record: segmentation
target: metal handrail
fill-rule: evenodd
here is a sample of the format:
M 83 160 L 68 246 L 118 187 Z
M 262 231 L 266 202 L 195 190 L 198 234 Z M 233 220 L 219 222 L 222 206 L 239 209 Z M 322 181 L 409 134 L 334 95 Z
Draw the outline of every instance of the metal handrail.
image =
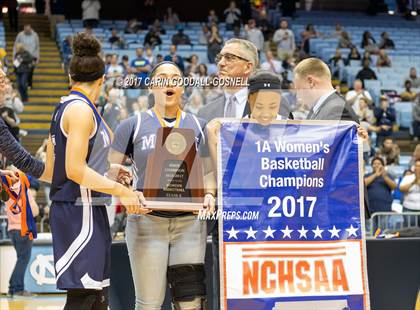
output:
M 374 233 L 374 224 L 378 222 L 377 226 L 383 230 L 392 229 L 399 229 L 415 227 L 419 227 L 419 223 L 420 211 L 416 212 L 417 211 L 411 211 L 407 212 L 400 213 L 394 212 L 376 212 L 372 214 L 370 221 L 369 230 L 367 233 L 373 235 Z M 390 221 L 393 217 L 403 218 L 403 221 L 396 221 L 391 228 Z

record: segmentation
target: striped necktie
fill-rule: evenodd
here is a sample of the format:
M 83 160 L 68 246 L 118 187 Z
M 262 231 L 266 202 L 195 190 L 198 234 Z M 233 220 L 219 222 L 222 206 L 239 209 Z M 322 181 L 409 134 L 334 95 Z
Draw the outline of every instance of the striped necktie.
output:
M 233 94 L 232 96 L 230 96 L 229 100 L 228 100 L 225 112 L 225 117 L 231 117 L 236 118 L 236 98 Z

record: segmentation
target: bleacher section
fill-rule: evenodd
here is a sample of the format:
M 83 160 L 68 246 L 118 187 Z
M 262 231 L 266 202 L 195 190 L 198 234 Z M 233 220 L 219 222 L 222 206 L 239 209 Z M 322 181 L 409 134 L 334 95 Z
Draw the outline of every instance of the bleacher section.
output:
M 420 38 L 420 23 L 404 20 L 397 16 L 381 15 L 374 17 L 370 17 L 361 13 L 323 12 L 299 12 L 299 18 L 289 21 L 298 45 L 300 41 L 300 34 L 307 24 L 311 23 L 315 25 L 317 31 L 324 34 L 323 38 L 310 39 L 310 54 L 327 61 L 334 55 L 338 44 L 338 39 L 330 36 L 334 31 L 335 23 L 340 23 L 349 34 L 362 55 L 363 51 L 360 46 L 363 31 L 369 30 L 377 41 L 380 42 L 380 34 L 385 31 L 389 33 L 391 38 L 395 43 L 397 49 L 388 51 L 392 64 L 392 68 L 377 68 L 371 65 L 378 77 L 378 81 L 367 81 L 366 86 L 377 103 L 382 89 L 394 90 L 399 93 L 403 91 L 403 83 L 408 74 L 409 68 L 413 66 L 420 72 L 420 41 L 412 38 Z M 102 20 L 98 28 L 93 30 L 94 34 L 103 41 L 103 54 L 116 53 L 121 57 L 126 54 L 130 59 L 135 58 L 135 48 L 143 46 L 146 30 L 139 34 L 123 34 L 126 21 L 116 20 Z M 57 42 L 60 47 L 66 35 L 71 35 L 84 30 L 81 20 L 69 20 L 57 25 Z M 200 63 L 208 64 L 206 45 L 193 44 L 195 45 L 178 45 L 178 54 L 186 58 L 193 54 L 197 55 Z M 397 124 L 402 128 L 411 128 L 411 114 L 412 104 L 408 102 L 402 102 L 395 105 L 398 115 Z M 361 68 L 361 63 L 357 61 L 352 61 L 349 66 L 340 69 L 339 78 L 351 87 L 356 75 Z M 172 36 L 176 33 L 175 27 L 168 25 L 163 25 L 167 33 L 161 36 L 162 45 L 154 50 L 155 57 L 159 53 L 164 56 L 168 54 Z M 192 42 L 197 42 L 201 31 L 201 22 L 184 23 L 184 33 L 188 34 Z M 112 48 L 108 40 L 111 33 L 111 28 L 116 28 L 127 44 L 127 49 Z M 275 11 L 269 11 L 269 18 L 274 25 L 278 25 L 281 18 L 280 12 Z M 219 26 L 220 32 L 225 41 L 233 36 L 233 32 L 225 30 L 225 26 L 222 22 Z M 341 49 L 343 56 L 347 57 L 350 49 Z M 376 56 L 372 54 L 373 64 L 376 64 Z M 260 61 L 264 61 L 264 54 Z
M 139 47 L 143 47 L 144 39 L 146 35 L 147 31 L 137 34 L 124 34 L 124 29 L 126 25 L 126 21 L 114 20 L 102 20 L 98 28 L 93 29 L 93 33 L 102 41 L 103 49 L 104 54 L 114 53 L 120 56 L 127 55 L 131 59 L 135 58 L 135 49 Z M 57 24 L 57 44 L 61 47 L 62 43 L 66 36 L 71 35 L 84 30 L 81 20 L 69 20 L 63 23 Z M 200 63 L 208 64 L 207 55 L 207 45 L 194 44 L 192 45 L 179 45 L 177 54 L 185 58 L 193 54 L 197 55 Z M 169 53 L 169 48 L 172 43 L 171 38 L 177 31 L 172 25 L 162 25 L 166 31 L 166 35 L 161 35 L 162 45 L 154 50 L 154 55 L 160 54 L 164 56 Z M 184 33 L 190 37 L 191 42 L 198 42 L 202 29 L 201 23 L 197 22 L 183 24 L 184 28 Z M 127 49 L 121 49 L 113 48 L 108 41 L 111 34 L 111 28 L 116 28 L 127 44 Z M 220 33 L 223 37 L 225 41 L 233 37 L 233 31 L 225 31 L 225 27 L 223 23 L 219 25 L 220 29 Z

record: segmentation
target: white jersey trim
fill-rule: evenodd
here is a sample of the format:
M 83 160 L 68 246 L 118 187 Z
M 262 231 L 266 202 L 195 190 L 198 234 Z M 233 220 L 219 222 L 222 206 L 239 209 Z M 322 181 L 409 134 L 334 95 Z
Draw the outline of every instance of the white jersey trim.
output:
M 60 121 L 60 128 L 63 134 L 67 139 L 68 137 L 68 136 L 64 129 L 63 125 L 63 121 L 65 113 L 68 107 L 75 103 L 79 101 L 87 104 L 87 102 L 77 96 L 68 96 L 66 101 L 73 100 L 71 99 L 75 98 L 77 100 L 74 100 L 65 107 L 62 113 Z M 89 135 L 89 140 L 93 138 L 97 132 L 98 126 L 95 116 L 96 115 L 93 115 L 93 119 L 95 124 L 94 129 L 90 136 Z M 72 98 L 69 97 L 74 97 Z
M 206 140 L 205 142 L 205 136 L 200 124 L 198 120 L 195 115 L 191 114 L 191 115 L 197 126 L 200 132 L 202 139 L 202 140 L 205 145 Z
M 110 280 L 109 278 L 102 281 L 97 281 L 91 278 L 88 273 L 85 273 L 85 274 L 80 280 L 83 285 L 84 288 L 87 289 L 92 289 L 101 290 L 102 288 L 110 286 Z
M 137 121 L 136 126 L 133 137 L 133 144 L 139 132 L 140 127 L 141 123 L 141 114 L 140 112 L 137 116 Z
M 79 234 L 67 250 L 60 259 L 56 262 L 55 267 L 57 275 L 56 277 L 57 281 L 61 276 L 70 266 L 73 261 L 86 246 L 90 240 L 92 236 L 93 232 L 93 218 L 91 202 L 91 191 L 88 189 L 81 186 L 80 188 L 82 204 L 83 204 L 82 226 L 81 230 Z

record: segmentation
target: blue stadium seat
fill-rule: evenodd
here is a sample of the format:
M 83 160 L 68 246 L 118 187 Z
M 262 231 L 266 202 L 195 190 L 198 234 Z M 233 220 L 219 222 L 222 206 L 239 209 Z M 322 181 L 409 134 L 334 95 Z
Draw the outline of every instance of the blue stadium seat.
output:
M 188 51 L 189 53 L 192 49 L 191 45 L 179 45 L 178 44 L 177 49 L 179 52 L 184 51 L 182 52 Z
M 397 114 L 396 121 L 397 125 L 404 128 L 410 128 L 412 125 L 412 118 L 413 120 L 412 113 L 412 107 L 413 103 L 411 102 L 396 102 L 394 106 Z
M 194 52 L 199 51 L 203 51 L 207 52 L 207 45 L 201 45 L 197 44 L 199 45 L 193 45 L 193 50 Z

